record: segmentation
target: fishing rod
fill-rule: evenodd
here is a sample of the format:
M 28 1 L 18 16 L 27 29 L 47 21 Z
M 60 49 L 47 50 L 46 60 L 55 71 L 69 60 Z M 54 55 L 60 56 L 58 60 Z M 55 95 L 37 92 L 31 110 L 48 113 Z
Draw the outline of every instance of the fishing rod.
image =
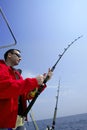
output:
M 22 118 L 23 117 L 27 116 L 27 112 L 28 113 L 35 102 L 37 98 L 40 94 L 42 91 L 44 86 L 42 85 L 41 85 L 36 93 L 34 98 L 32 100 L 29 105 L 26 109 L 24 113 L 22 114 Z M 55 64 L 52 66 L 51 71 L 53 72 L 55 68 L 59 62 L 60 60 L 68 49 L 69 49 L 72 44 L 73 44 L 82 37 L 84 37 L 82 35 L 76 39 L 69 44 L 64 50 L 60 55 L 59 53 L 59 57 Z M 47 80 L 48 82 L 49 76 L 48 75 L 47 75 L 43 83 L 46 84 Z
M 56 103 L 54 113 L 52 125 L 52 127 L 47 126 L 46 130 L 54 130 L 55 128 L 56 118 L 57 114 L 58 102 L 59 96 L 60 84 L 60 80 L 59 80 L 57 93 L 56 99 Z
M 39 130 L 38 126 L 35 120 L 34 115 L 32 110 L 31 108 L 30 115 L 31 119 L 32 119 L 35 130 Z M 30 103 L 29 99 L 28 102 Z
M 34 118 L 34 115 L 31 109 L 30 115 L 31 119 L 32 119 L 35 130 L 39 130 L 38 126 Z
M 0 49 L 10 47 L 16 45 L 17 43 L 16 39 L 13 33 L 7 20 L 1 8 L 0 7 L 0 12 L 2 17 L 6 24 L 14 40 L 14 43 L 13 44 L 3 45 L 5 46 L 0 46 Z
M 52 126 L 51 130 L 54 130 L 55 128 L 56 118 L 57 114 L 58 102 L 59 96 L 60 84 L 60 79 L 59 81 L 57 93 L 56 100 L 56 104 L 54 114 L 52 125 Z

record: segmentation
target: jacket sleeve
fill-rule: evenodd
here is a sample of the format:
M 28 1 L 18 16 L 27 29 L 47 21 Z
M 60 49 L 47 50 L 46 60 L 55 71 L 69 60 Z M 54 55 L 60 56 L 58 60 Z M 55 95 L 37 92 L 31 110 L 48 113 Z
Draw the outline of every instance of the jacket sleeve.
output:
M 39 87 L 37 82 L 36 78 L 31 78 L 21 79 L 17 80 L 11 77 L 13 76 L 9 75 L 8 71 L 2 71 L 4 70 L 0 68 L 0 99 L 4 99 L 14 97 L 18 97 L 18 96 L 23 94 L 26 93 L 30 92 L 31 91 L 35 88 L 37 87 L 38 88 Z
M 0 99 L 5 98 L 16 97 L 27 92 L 31 91 L 35 88 L 36 88 L 37 85 L 38 87 L 37 82 L 35 78 L 29 79 L 31 78 L 28 78 L 24 80 L 6 80 L 0 81 Z

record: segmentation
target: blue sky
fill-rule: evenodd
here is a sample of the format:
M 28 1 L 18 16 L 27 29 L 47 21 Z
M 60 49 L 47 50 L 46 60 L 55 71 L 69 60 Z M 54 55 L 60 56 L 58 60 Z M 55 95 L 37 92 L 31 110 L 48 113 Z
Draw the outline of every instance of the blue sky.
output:
M 84 36 L 74 43 L 64 55 L 58 64 L 54 71 L 52 79 L 47 83 L 47 87 L 45 91 L 39 96 L 32 109 L 35 115 L 36 120 L 43 119 L 52 118 L 55 106 L 56 97 L 58 82 L 60 77 L 60 89 L 58 109 L 57 117 L 83 113 L 87 113 L 87 104 L 86 100 L 87 96 L 87 9 L 86 4 L 87 6 L 87 0 L 65 0 L 67 1 L 61 0 L 31 0 L 33 1 L 27 0 L 14 0 L 16 1 L 8 0 L 10 1 L 4 0 L 0 1 L 0 6 L 4 13 L 13 32 L 15 36 L 17 41 L 17 45 L 10 48 L 17 48 L 21 50 L 22 60 L 18 68 L 22 68 L 23 72 L 22 74 L 24 78 L 29 77 L 33 77 L 39 74 L 43 74 L 43 73 L 48 71 L 48 68 L 53 66 L 59 56 L 64 50 L 73 40 L 82 35 Z M 0 15 L 0 29 L 1 27 L 0 34 L 0 46 L 6 44 L 14 42 L 3 20 Z M 2 58 L 5 51 L 9 49 L 9 48 L 0 49 L 0 58 Z

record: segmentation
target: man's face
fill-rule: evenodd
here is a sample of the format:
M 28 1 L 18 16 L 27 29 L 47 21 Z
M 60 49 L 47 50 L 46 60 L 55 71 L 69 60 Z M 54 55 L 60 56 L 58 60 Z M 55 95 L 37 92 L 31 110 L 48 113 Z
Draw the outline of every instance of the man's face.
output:
M 19 51 L 15 50 L 14 51 L 13 53 L 10 53 L 10 57 L 9 58 L 12 66 L 18 65 L 21 59 L 21 56 Z

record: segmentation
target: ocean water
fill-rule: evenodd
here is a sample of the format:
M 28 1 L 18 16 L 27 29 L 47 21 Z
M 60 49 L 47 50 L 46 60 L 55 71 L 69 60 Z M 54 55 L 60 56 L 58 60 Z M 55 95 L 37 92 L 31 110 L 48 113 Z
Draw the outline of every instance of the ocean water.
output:
M 69 116 L 66 117 L 56 118 L 55 126 L 55 130 L 87 130 L 87 113 L 83 114 L 81 114 Z M 50 126 L 52 126 L 52 119 L 48 119 L 44 120 L 36 121 L 39 128 L 39 130 L 46 130 L 47 125 Z M 36 130 L 33 124 L 33 122 L 26 122 L 25 125 L 26 129 L 29 130 Z

